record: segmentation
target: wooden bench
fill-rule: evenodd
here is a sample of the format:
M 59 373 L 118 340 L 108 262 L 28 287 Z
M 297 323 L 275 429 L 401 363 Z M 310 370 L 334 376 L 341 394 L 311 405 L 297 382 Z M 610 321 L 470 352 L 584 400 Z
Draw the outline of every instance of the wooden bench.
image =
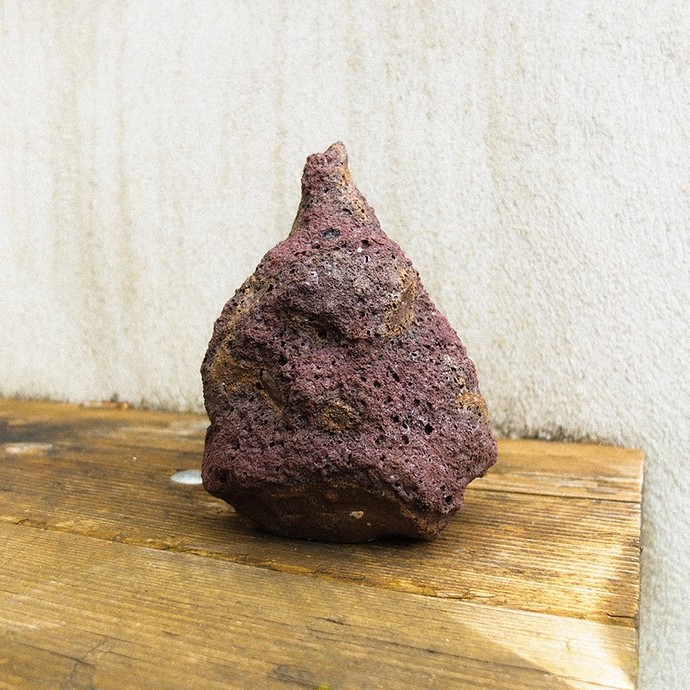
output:
M 383 688 L 632 688 L 636 677 L 636 619 L 638 606 L 641 452 L 607 446 L 512 440 L 500 441 L 498 465 L 468 488 L 465 506 L 435 541 L 427 543 L 392 540 L 356 545 L 338 545 L 278 539 L 252 530 L 229 507 L 197 486 L 172 482 L 173 472 L 200 467 L 206 418 L 198 415 L 142 411 L 115 404 L 80 406 L 3 400 L 0 409 L 0 688 L 312 688 L 321 690 Z

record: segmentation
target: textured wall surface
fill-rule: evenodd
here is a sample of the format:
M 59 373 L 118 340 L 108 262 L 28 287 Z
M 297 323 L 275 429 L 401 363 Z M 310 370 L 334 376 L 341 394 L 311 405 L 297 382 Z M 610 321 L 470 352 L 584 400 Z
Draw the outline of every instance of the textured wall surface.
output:
M 266 250 L 286 235 L 297 206 L 304 157 L 341 138 L 349 148 L 352 173 L 387 231 L 412 257 L 430 293 L 458 331 L 476 362 L 496 428 L 504 434 L 599 440 L 643 448 L 647 455 L 644 496 L 641 688 L 687 688 L 690 608 L 686 575 L 690 566 L 690 373 L 690 9 L 685 2 L 426 2 L 268 2 L 6 2 L 0 8 L 0 394 L 75 400 L 113 397 L 154 406 L 200 409 L 201 391 L 198 369 L 216 315 Z

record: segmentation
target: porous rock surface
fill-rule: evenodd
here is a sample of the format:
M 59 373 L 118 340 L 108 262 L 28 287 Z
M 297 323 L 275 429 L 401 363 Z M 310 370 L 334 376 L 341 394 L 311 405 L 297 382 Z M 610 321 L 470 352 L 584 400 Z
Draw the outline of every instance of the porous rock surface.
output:
M 390 534 L 427 539 L 437 534 L 461 506 L 466 485 L 496 462 L 496 442 L 489 428 L 485 402 L 480 394 L 475 369 L 455 331 L 433 305 L 409 259 L 398 246 L 383 233 L 373 211 L 351 181 L 345 147 L 338 142 L 323 153 L 309 156 L 303 174 L 301 203 L 289 236 L 266 254 L 255 271 L 237 291 L 219 316 L 201 369 L 206 407 L 210 420 L 202 468 L 205 489 L 223 499 L 259 527 L 279 535 L 333 541 L 363 541 Z

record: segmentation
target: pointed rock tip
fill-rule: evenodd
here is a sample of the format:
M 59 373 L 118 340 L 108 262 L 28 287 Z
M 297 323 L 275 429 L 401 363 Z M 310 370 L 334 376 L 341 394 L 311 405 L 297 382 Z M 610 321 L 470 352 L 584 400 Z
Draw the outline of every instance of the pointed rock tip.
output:
M 354 184 L 348 165 L 348 155 L 345 145 L 338 140 L 321 153 L 314 153 L 307 158 L 302 177 L 302 198 L 290 235 L 309 224 L 307 220 L 316 207 L 324 211 L 329 207 L 338 214 L 344 213 L 362 222 L 369 223 L 376 229 L 381 229 L 372 209 Z
M 347 166 L 348 160 L 348 154 L 345 146 L 341 141 L 337 141 L 329 146 L 327 150 L 322 155 L 326 157 L 336 165 L 343 165 Z
M 303 192 L 308 191 L 313 187 L 317 186 L 319 182 L 336 186 L 341 186 L 352 183 L 348 167 L 348 156 L 347 151 L 343 143 L 339 141 L 328 147 L 326 151 L 308 156 L 304 169 L 302 182 Z

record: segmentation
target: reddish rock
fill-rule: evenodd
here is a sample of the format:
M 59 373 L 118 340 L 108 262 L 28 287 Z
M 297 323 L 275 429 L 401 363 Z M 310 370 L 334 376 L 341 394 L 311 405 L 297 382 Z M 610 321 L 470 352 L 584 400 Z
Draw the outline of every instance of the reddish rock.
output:
M 308 157 L 302 180 L 302 199 L 289 237 L 266 254 L 255 271 L 237 291 L 219 316 L 201 369 L 206 407 L 210 418 L 202 470 L 204 486 L 258 526 L 279 535 L 334 541 L 364 541 L 389 534 L 430 540 L 462 505 L 466 484 L 485 473 L 496 460 L 496 443 L 488 424 L 486 405 L 479 391 L 475 368 L 456 333 L 431 301 L 408 257 L 383 233 L 373 211 L 351 181 L 345 147 L 338 142 L 323 153 Z

